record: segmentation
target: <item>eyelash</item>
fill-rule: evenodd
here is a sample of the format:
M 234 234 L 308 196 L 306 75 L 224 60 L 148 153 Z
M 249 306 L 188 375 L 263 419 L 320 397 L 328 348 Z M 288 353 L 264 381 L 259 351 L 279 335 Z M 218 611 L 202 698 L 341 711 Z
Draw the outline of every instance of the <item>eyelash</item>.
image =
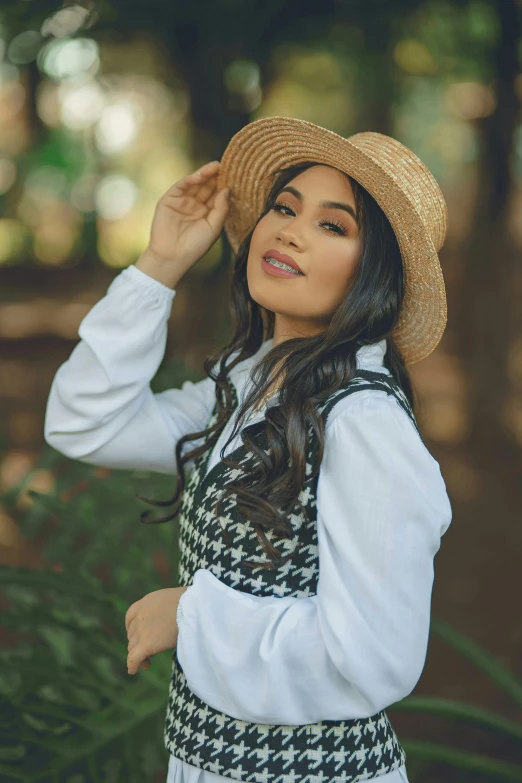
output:
M 331 220 L 327 221 L 323 221 L 319 224 L 322 226 L 327 225 L 335 226 L 334 227 L 340 230 L 336 231 L 328 231 L 328 233 L 332 233 L 344 236 L 348 233 L 344 226 L 340 223 L 335 222 Z M 272 207 L 272 209 L 282 215 L 281 208 L 288 209 L 293 212 L 292 208 L 282 202 L 278 202 L 280 203 L 275 203 Z

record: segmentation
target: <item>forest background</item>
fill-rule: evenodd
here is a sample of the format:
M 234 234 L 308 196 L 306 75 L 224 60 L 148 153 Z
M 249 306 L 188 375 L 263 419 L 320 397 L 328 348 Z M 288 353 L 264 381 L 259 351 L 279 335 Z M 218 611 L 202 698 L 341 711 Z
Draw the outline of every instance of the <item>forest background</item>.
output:
M 64 458 L 43 441 L 45 403 L 54 374 L 77 344 L 79 323 L 122 269 L 135 262 L 146 245 L 155 202 L 172 183 L 208 160 L 219 159 L 232 135 L 252 119 L 281 114 L 310 120 L 346 136 L 366 129 L 392 135 L 414 150 L 439 180 L 449 208 L 449 232 L 440 256 L 448 294 L 448 326 L 436 351 L 410 370 L 420 401 L 419 424 L 426 444 L 441 466 L 455 516 L 436 558 L 431 633 L 425 669 L 413 694 L 388 712 L 407 754 L 409 779 L 421 783 L 522 780 L 522 624 L 520 620 L 522 529 L 522 2 L 515 0 L 365 0 L 261 0 L 201 0 L 197 3 L 107 1 L 61 4 L 48 0 L 23 0 L 0 7 L 0 743 L 0 780 L 162 783 L 168 762 L 161 738 L 170 667 L 170 655 L 156 656 L 150 671 L 128 677 L 123 613 L 130 604 L 149 591 L 173 584 L 177 566 L 176 525 L 143 526 L 136 493 L 165 498 L 172 494 L 172 477 L 95 468 Z M 203 377 L 203 359 L 230 336 L 228 290 L 232 256 L 224 235 L 180 283 L 171 314 L 166 357 L 151 385 L 157 391 Z

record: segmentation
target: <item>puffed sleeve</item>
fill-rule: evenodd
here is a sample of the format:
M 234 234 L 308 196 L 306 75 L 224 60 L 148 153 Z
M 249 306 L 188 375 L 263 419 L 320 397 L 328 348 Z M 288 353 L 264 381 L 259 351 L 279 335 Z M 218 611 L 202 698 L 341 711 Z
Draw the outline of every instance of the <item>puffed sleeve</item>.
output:
M 255 596 L 227 586 L 206 569 L 196 571 L 192 585 L 182 595 L 178 607 L 177 657 L 193 692 L 212 707 L 238 719 L 259 723 L 297 725 L 320 721 L 368 717 L 409 695 L 419 680 L 427 653 L 435 555 L 453 514 L 439 466 L 424 445 L 404 410 L 383 392 L 362 391 L 341 401 L 333 410 L 325 432 L 325 452 L 318 480 L 317 527 L 320 570 L 316 595 L 304 598 Z
M 164 355 L 167 337 L 167 324 L 176 292 L 135 267 L 131 265 L 114 278 L 104 297 L 89 311 L 79 326 L 79 340 L 67 361 L 58 368 L 52 383 L 46 409 L 44 435 L 47 443 L 67 456 L 89 464 L 124 469 L 140 469 L 172 474 L 176 472 L 175 447 L 180 437 L 188 433 L 203 430 L 207 425 L 215 399 L 215 383 L 210 377 L 195 383 L 187 380 L 180 387 L 153 394 L 149 384 L 156 373 Z M 194 441 L 189 446 L 196 447 L 200 442 Z

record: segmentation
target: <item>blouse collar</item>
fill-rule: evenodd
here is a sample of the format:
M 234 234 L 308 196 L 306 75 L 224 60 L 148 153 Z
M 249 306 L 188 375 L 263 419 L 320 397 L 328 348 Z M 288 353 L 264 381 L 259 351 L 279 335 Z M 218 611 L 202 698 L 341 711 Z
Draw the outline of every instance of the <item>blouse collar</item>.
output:
M 361 346 L 356 353 L 356 360 L 357 368 L 367 369 L 389 374 L 383 363 L 387 347 L 387 341 L 384 339 L 371 345 Z M 246 379 L 245 376 L 250 370 L 257 360 L 258 360 L 271 349 L 273 342 L 273 337 L 263 342 L 259 350 L 253 355 L 232 370 L 232 375 L 237 383 L 241 375 L 243 378 L 239 385 L 243 385 Z M 250 421 L 264 416 L 264 405 L 256 411 L 251 412 L 248 418 Z M 275 404 L 280 396 L 278 391 L 266 401 L 268 406 Z

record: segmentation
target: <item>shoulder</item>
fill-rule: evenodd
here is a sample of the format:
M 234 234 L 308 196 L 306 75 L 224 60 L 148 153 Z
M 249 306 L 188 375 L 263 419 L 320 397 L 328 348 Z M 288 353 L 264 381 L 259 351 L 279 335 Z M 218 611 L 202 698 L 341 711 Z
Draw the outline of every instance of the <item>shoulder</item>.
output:
M 341 393 L 330 409 L 326 422 L 326 431 L 341 417 L 347 419 L 356 417 L 368 420 L 373 418 L 384 419 L 393 419 L 401 423 L 406 424 L 419 436 L 409 416 L 387 383 L 388 375 L 377 381 L 373 388 L 369 388 L 364 380 L 359 380 L 360 389 L 356 386 L 346 396 Z
M 355 464 L 365 463 L 367 471 L 373 468 L 382 476 L 393 476 L 398 483 L 408 482 L 425 488 L 431 497 L 440 495 L 447 504 L 447 492 L 439 464 L 426 446 L 409 416 L 394 395 L 380 389 L 361 389 L 339 400 L 330 411 L 325 428 L 325 463 L 330 466 L 334 461 Z
M 418 519 L 430 516 L 436 521 L 437 536 L 445 533 L 452 519 L 452 507 L 439 464 L 425 445 L 412 421 L 395 397 L 381 390 L 372 389 L 359 391 L 340 400 L 332 410 L 325 429 L 323 462 L 321 466 L 322 490 L 326 486 L 328 495 L 344 492 L 353 493 L 372 499 L 383 511 L 398 503 L 403 514 Z
M 338 439 L 350 432 L 358 432 L 360 437 L 377 438 L 383 445 L 386 440 L 396 441 L 398 446 L 403 442 L 414 448 L 427 450 L 416 425 L 407 411 L 408 405 L 402 392 L 389 384 L 384 376 L 372 385 L 373 389 L 358 379 L 356 386 L 346 395 L 340 394 L 329 410 L 325 426 L 325 436 L 330 435 L 330 441 L 334 436 Z

